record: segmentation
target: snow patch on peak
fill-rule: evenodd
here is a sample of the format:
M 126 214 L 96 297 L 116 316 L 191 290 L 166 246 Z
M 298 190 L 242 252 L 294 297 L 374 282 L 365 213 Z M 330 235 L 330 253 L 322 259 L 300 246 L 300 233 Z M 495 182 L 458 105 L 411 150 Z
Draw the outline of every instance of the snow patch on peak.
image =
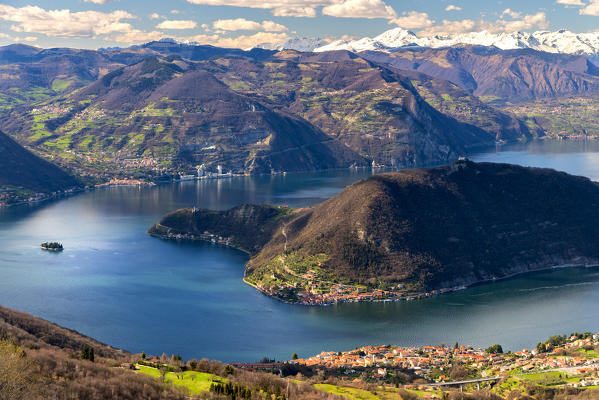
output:
M 531 33 L 525 32 L 501 33 L 494 33 L 486 31 L 466 33 L 446 36 L 440 36 L 420 37 L 411 31 L 400 28 L 393 28 L 373 38 L 366 37 L 356 40 L 339 40 L 311 49 L 317 52 L 336 50 L 347 50 L 356 52 L 363 51 L 392 51 L 399 48 L 410 46 L 428 47 L 435 48 L 448 47 L 460 44 L 470 45 L 493 46 L 503 50 L 520 49 L 531 49 L 553 53 L 580 54 L 595 56 L 599 56 L 599 32 L 585 33 L 575 33 L 564 29 L 556 31 L 539 31 Z
M 293 37 L 281 43 L 265 43 L 258 46 L 257 47 L 263 48 L 271 50 L 279 50 L 279 51 L 288 49 L 291 50 L 295 50 L 303 52 L 312 52 L 315 48 L 319 48 L 327 45 L 329 43 L 324 39 L 320 38 L 300 37 Z

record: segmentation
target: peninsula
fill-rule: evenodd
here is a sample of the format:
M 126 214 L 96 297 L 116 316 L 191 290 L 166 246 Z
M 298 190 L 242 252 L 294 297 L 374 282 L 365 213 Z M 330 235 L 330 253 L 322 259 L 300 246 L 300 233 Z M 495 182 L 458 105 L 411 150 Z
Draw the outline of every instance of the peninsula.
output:
M 151 234 L 167 238 L 185 238 L 215 241 L 242 249 L 252 255 L 246 267 L 244 281 L 266 294 L 285 301 L 307 304 L 329 304 L 346 301 L 387 301 L 428 296 L 522 273 L 560 266 L 599 265 L 599 244 L 593 240 L 599 233 L 599 186 L 589 179 L 551 170 L 503 164 L 482 163 L 460 160 L 446 166 L 429 169 L 413 169 L 377 175 L 353 184 L 331 199 L 306 209 L 294 210 L 278 207 L 245 205 L 223 212 L 193 209 L 182 209 L 169 214 L 149 230 Z

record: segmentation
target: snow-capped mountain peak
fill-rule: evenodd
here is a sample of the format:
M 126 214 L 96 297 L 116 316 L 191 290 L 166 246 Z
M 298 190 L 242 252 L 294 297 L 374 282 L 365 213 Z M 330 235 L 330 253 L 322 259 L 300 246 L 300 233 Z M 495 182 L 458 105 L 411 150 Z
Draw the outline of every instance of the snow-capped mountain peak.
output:
M 265 43 L 258 46 L 257 47 L 273 50 L 281 50 L 290 49 L 304 52 L 308 52 L 312 51 L 316 48 L 323 47 L 329 43 L 325 40 L 320 38 L 298 37 L 294 37 L 281 43 Z
M 411 31 L 400 28 L 395 28 L 382 33 L 375 37 L 374 40 L 386 46 L 392 47 L 397 43 L 405 43 L 414 42 L 418 41 L 418 36 Z
M 302 50 L 312 50 L 318 52 L 336 50 L 347 50 L 356 52 L 365 51 L 392 51 L 399 48 L 410 46 L 430 47 L 434 48 L 447 47 L 461 44 L 472 45 L 493 46 L 504 50 L 528 48 L 545 52 L 572 54 L 582 54 L 592 56 L 599 56 L 599 32 L 587 33 L 575 33 L 567 30 L 549 31 L 501 33 L 495 33 L 487 31 L 475 32 L 444 36 L 421 37 L 410 31 L 400 28 L 393 28 L 373 38 L 367 37 L 355 40 L 339 40 L 317 47 L 310 49 L 306 45 Z

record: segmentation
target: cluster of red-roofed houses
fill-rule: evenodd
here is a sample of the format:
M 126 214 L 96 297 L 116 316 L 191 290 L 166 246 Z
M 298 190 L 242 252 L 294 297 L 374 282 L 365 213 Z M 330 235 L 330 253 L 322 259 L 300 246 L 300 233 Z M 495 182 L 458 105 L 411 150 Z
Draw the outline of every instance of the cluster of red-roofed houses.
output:
M 345 368 L 349 369 L 359 367 L 399 367 L 424 373 L 435 367 L 441 367 L 447 364 L 451 359 L 464 361 L 476 366 L 485 366 L 491 364 L 500 364 L 503 360 L 501 356 L 493 354 L 488 354 L 481 350 L 476 350 L 469 346 L 460 346 L 456 348 L 443 346 L 426 346 L 415 348 L 384 345 L 385 346 L 366 346 L 346 352 L 323 352 L 315 356 L 305 359 L 293 360 L 293 362 L 309 366 L 319 366 L 329 368 Z
M 464 289 L 465 287 L 444 288 L 437 290 L 433 290 L 422 292 L 407 291 L 402 285 L 391 287 L 385 290 L 381 289 L 371 289 L 364 286 L 337 284 L 330 285 L 326 282 L 320 282 L 315 278 L 314 271 L 309 270 L 306 274 L 300 275 L 296 274 L 295 276 L 305 279 L 305 284 L 299 285 L 296 283 L 281 283 L 268 285 L 258 282 L 254 285 L 257 289 L 270 296 L 287 301 L 289 301 L 289 293 L 294 293 L 296 298 L 292 303 L 307 305 L 329 305 L 340 303 L 395 301 L 413 300 L 419 298 L 425 298 L 448 292 Z
M 436 367 L 442 369 L 459 360 L 481 371 L 483 376 L 493 376 L 506 375 L 512 372 L 524 373 L 532 371 L 563 370 L 573 374 L 585 375 L 588 379 L 578 382 L 582 386 L 589 385 L 599 379 L 599 357 L 596 353 L 590 357 L 580 350 L 599 346 L 599 334 L 595 334 L 585 339 L 579 339 L 574 336 L 568 338 L 565 344 L 545 353 L 526 349 L 517 352 L 504 354 L 491 354 L 481 349 L 476 349 L 471 346 L 459 346 L 455 347 L 439 346 L 403 347 L 387 345 L 377 346 L 366 346 L 349 351 L 341 352 L 328 351 L 305 359 L 297 359 L 290 362 L 308 366 L 332 369 L 344 369 L 348 372 L 354 372 L 354 368 L 374 368 L 377 375 L 386 375 L 386 368 L 392 367 L 412 370 L 418 375 L 425 376 Z

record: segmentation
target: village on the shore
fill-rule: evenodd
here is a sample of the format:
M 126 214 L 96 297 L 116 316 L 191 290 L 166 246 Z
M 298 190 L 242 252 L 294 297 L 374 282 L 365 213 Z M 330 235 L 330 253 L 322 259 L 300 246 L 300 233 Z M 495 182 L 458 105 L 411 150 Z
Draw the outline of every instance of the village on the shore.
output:
M 373 288 L 363 285 L 353 285 L 337 283 L 333 284 L 320 278 L 317 271 L 310 269 L 303 273 L 298 273 L 283 265 L 284 270 L 276 272 L 279 279 L 286 276 L 292 279 L 275 283 L 265 283 L 244 278 L 244 282 L 252 286 L 264 294 L 279 300 L 294 304 L 306 305 L 327 306 L 339 303 L 376 302 L 408 301 L 430 297 L 449 292 L 466 289 L 465 286 L 418 291 L 409 289 L 402 284 L 397 284 L 385 289 Z M 156 223 L 157 230 L 151 234 L 165 239 L 183 241 L 202 241 L 246 251 L 235 246 L 232 238 L 219 235 L 206 231 L 200 234 L 182 233 L 175 231 L 168 227 Z
M 504 381 L 511 378 L 526 380 L 528 378 L 548 381 L 559 376 L 552 384 L 579 388 L 599 387 L 599 333 L 587 333 L 581 334 L 573 334 L 569 336 L 555 336 L 543 343 L 539 343 L 536 348 L 504 353 L 500 345 L 494 345 L 485 350 L 462 345 L 448 346 L 444 345 L 415 347 L 404 347 L 387 345 L 375 346 L 367 346 L 344 352 L 326 351 L 312 357 L 291 359 L 290 363 L 318 369 L 335 370 L 340 371 L 342 379 L 358 382 L 363 379 L 360 374 L 356 376 L 357 371 L 369 370 L 381 379 L 390 375 L 392 370 L 399 369 L 409 371 L 423 379 L 419 382 L 405 387 L 421 390 L 433 390 L 443 386 L 474 384 Z M 451 367 L 457 364 L 465 365 L 472 375 L 457 381 L 451 377 Z
M 408 301 L 430 297 L 449 292 L 466 289 L 465 286 L 438 289 L 420 292 L 405 289 L 403 285 L 399 284 L 385 290 L 381 289 L 372 289 L 363 285 L 354 285 L 334 284 L 328 287 L 316 281 L 308 272 L 307 277 L 308 278 L 306 287 L 301 287 L 291 284 L 284 284 L 268 286 L 259 282 L 254 285 L 257 289 L 267 295 L 293 304 L 327 306 L 339 303 L 378 302 Z

